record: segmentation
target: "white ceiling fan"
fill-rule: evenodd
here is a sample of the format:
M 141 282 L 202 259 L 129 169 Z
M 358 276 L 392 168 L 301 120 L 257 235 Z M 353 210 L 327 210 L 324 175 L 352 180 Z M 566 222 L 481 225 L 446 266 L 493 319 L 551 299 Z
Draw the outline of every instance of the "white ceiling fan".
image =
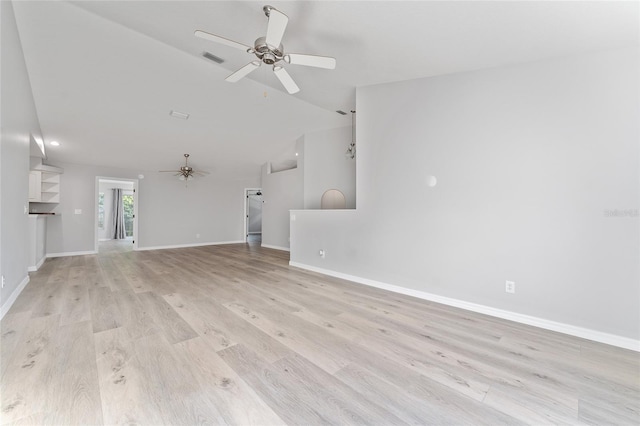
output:
M 289 18 L 283 13 L 271 6 L 265 5 L 263 10 L 268 19 L 268 23 L 266 36 L 257 38 L 253 47 L 216 35 L 197 29 L 194 34 L 198 37 L 242 50 L 256 56 L 259 60 L 254 60 L 228 76 L 225 80 L 229 82 L 237 82 L 262 65 L 262 63 L 273 66 L 273 72 L 285 88 L 289 94 L 297 93 L 300 89 L 282 65 L 286 64 L 301 65 L 335 70 L 336 62 L 335 58 L 331 57 L 292 53 L 286 53 L 281 43 Z
M 171 170 L 159 171 L 162 173 L 175 173 L 173 174 L 179 178 L 177 179 L 184 181 L 188 181 L 193 180 L 195 175 L 204 176 L 209 174 L 209 172 L 201 171 L 197 171 L 188 165 L 188 159 L 190 155 L 188 154 L 184 154 L 185 160 L 185 165 L 180 167 L 178 170 Z

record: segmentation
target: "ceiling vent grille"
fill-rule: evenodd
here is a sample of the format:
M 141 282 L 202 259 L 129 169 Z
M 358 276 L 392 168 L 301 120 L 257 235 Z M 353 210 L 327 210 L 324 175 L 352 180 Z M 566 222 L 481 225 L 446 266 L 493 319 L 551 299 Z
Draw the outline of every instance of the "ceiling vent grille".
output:
M 337 110 L 336 112 L 341 115 L 347 115 L 347 113 L 341 110 Z
M 202 56 L 218 64 L 221 64 L 226 61 L 223 59 L 212 54 L 206 51 L 202 53 Z

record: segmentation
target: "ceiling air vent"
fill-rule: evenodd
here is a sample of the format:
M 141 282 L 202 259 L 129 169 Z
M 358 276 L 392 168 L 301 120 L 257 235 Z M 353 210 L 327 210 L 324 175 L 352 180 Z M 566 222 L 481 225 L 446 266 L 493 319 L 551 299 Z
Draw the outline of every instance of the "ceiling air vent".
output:
M 347 113 L 341 110 L 337 110 L 336 112 L 341 115 L 347 115 Z
M 218 64 L 220 64 L 224 62 L 224 59 L 221 58 L 214 55 L 206 51 L 202 53 L 202 56 Z

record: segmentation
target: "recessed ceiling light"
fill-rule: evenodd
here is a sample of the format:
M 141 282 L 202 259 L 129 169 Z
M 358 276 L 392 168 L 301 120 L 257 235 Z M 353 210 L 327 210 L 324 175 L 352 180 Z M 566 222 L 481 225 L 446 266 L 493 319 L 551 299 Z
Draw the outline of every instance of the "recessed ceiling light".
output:
M 60 143 L 56 141 L 52 141 L 51 140 L 50 145 L 55 146 L 59 146 L 60 144 Z
M 300 154 L 297 152 L 296 151 L 295 156 L 298 156 Z
M 189 118 L 189 114 L 171 110 L 170 113 L 171 116 L 177 118 L 183 119 L 186 120 Z

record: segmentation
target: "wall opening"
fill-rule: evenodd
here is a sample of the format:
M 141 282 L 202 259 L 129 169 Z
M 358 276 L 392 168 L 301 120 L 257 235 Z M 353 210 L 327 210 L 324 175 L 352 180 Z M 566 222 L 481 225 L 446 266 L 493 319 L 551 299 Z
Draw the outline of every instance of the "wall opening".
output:
M 247 188 L 245 191 L 245 201 L 244 234 L 244 238 L 245 242 L 261 244 L 262 240 L 262 211 L 263 201 L 262 190 L 259 188 Z

